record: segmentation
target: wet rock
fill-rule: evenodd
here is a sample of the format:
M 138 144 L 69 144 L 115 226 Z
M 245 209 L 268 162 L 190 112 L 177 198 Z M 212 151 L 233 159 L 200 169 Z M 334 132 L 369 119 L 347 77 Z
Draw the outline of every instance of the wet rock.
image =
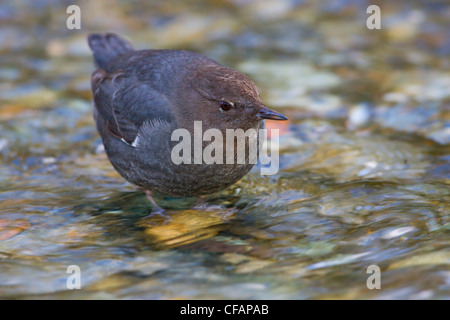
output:
M 280 62 L 258 61 L 251 61 L 240 64 L 238 68 L 252 77 L 261 87 L 260 91 L 264 99 L 270 105 L 281 107 L 290 106 L 313 110 L 319 112 L 325 112 L 339 108 L 341 105 L 340 97 L 330 94 L 312 95 L 311 92 L 318 90 L 328 90 L 340 84 L 340 78 L 334 74 L 324 71 L 319 71 L 315 69 L 309 64 L 296 60 L 298 61 Z

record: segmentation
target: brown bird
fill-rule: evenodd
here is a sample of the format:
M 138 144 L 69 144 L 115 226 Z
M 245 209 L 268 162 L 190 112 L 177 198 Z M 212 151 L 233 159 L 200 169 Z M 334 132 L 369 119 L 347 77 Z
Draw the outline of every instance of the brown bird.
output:
M 98 69 L 93 73 L 91 81 L 95 104 L 94 117 L 107 154 L 113 166 L 128 181 L 149 191 L 164 195 L 181 196 L 198 196 L 213 193 L 232 185 L 250 171 L 254 164 L 250 163 L 176 164 L 172 161 L 171 152 L 177 142 L 171 140 L 172 133 L 178 128 L 186 128 L 193 136 L 194 121 L 202 121 L 202 131 L 214 128 L 226 135 L 226 129 L 258 129 L 264 126 L 264 119 L 287 120 L 285 116 L 265 107 L 261 101 L 256 86 L 249 78 L 198 53 L 179 50 L 134 50 L 130 43 L 114 34 L 93 34 L 88 37 L 89 45 L 93 52 L 95 62 Z M 203 148 L 209 143 L 203 142 Z

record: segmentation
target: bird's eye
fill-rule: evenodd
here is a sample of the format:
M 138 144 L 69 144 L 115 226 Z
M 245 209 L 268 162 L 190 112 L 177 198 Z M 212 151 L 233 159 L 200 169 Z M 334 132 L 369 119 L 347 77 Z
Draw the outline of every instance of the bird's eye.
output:
M 226 101 L 221 101 L 220 106 L 221 109 L 225 111 L 227 111 L 231 109 L 232 105 L 232 104 Z

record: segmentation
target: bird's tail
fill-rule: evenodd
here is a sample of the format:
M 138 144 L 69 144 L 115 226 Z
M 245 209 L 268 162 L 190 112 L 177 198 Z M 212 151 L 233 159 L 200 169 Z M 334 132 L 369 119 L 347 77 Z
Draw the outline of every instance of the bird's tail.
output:
M 107 69 L 108 64 L 112 61 L 118 56 L 128 52 L 134 50 L 131 44 L 117 35 L 112 33 L 105 34 L 90 34 L 88 37 L 88 42 L 90 47 L 93 52 L 95 62 L 98 67 L 105 69 Z

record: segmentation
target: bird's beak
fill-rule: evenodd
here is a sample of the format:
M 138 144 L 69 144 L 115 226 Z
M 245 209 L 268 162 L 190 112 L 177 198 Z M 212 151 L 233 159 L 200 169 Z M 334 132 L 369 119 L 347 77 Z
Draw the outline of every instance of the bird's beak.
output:
M 288 120 L 288 118 L 280 113 L 277 112 L 267 108 L 264 105 L 262 108 L 257 114 L 258 117 L 263 119 L 278 120 Z

